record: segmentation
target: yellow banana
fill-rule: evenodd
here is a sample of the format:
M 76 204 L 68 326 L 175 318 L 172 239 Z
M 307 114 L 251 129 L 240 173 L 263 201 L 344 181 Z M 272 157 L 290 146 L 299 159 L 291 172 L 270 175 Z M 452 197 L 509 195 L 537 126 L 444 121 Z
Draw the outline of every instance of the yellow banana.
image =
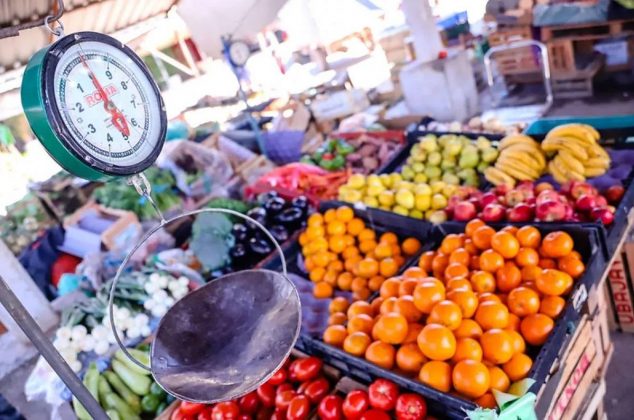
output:
M 610 167 L 610 161 L 611 160 L 600 157 L 593 157 L 595 158 L 591 158 L 584 162 L 585 167 L 594 168 L 599 168 L 606 169 Z
M 514 179 L 500 170 L 492 166 L 485 169 L 484 174 L 486 179 L 490 182 L 495 185 L 500 185 L 505 184 L 514 187 L 516 183 L 515 179 Z
M 572 170 L 564 164 L 561 160 L 556 158 L 551 161 L 553 167 L 557 169 L 562 175 L 564 177 L 569 180 L 585 181 L 585 176 L 584 178 L 583 172 L 581 173 Z
M 585 167 L 583 172 L 584 176 L 589 177 L 595 177 L 600 176 L 606 173 L 607 169 L 606 168 L 594 167 Z
M 537 178 L 537 177 L 527 173 L 519 168 L 506 162 L 496 162 L 495 167 L 510 176 L 518 180 L 525 181 L 533 180 Z
M 579 124 L 565 124 L 554 128 L 547 133 L 546 139 L 562 137 L 568 137 L 577 138 L 581 141 L 585 143 L 589 146 L 595 143 L 598 138 L 595 140 L 594 132 L 587 129 L 586 126 Z
M 561 164 L 573 171 L 580 173 L 584 173 L 584 164 L 573 156 L 568 150 L 560 150 L 555 158 L 557 160 L 561 162 Z
M 527 147 L 524 145 L 518 145 L 516 146 L 512 146 L 507 149 L 505 149 L 503 153 L 501 153 L 500 157 L 507 156 L 515 158 L 523 161 L 530 160 L 536 163 L 537 167 L 540 171 L 544 169 L 546 165 L 546 161 L 542 151 L 539 149 L 534 149 L 531 147 Z
M 528 136 L 521 134 L 513 134 L 515 135 L 510 135 L 503 138 L 500 142 L 497 149 L 501 151 L 508 147 L 515 144 L 527 144 L 531 145 L 533 144 L 537 145 L 534 139 Z
M 542 170 L 526 163 L 525 161 L 522 161 L 512 157 L 503 156 L 496 161 L 496 167 L 499 169 L 509 173 L 505 168 L 508 167 L 515 168 L 525 173 L 535 179 L 537 179 L 541 174 Z
M 588 160 L 588 153 L 585 149 L 581 147 L 575 142 L 570 140 L 566 137 L 559 137 L 557 138 L 547 139 L 542 142 L 541 146 L 543 151 L 550 152 L 562 150 L 568 150 L 573 156 L 582 161 Z
M 560 171 L 558 167 L 555 167 L 554 163 L 555 162 L 551 161 L 548 164 L 548 168 L 549 172 L 553 177 L 558 184 L 563 184 L 568 181 L 567 177 Z
M 609 160 L 609 154 L 600 145 L 596 144 L 587 149 L 588 150 L 589 157 L 601 157 L 606 159 Z

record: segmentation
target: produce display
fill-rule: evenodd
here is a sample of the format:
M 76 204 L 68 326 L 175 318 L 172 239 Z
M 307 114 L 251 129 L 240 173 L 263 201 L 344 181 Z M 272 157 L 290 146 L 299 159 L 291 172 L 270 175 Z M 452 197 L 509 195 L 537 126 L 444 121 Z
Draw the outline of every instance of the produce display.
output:
M 143 418 L 151 419 L 163 412 L 172 398 L 168 396 L 152 378 L 149 372 L 139 367 L 127 358 L 122 350 L 117 350 L 112 358 L 110 369 L 100 373 L 95 362 L 90 364 L 84 376 L 83 383 L 97 400 L 112 420 L 139 420 Z M 73 404 L 78 420 L 88 420 L 93 419 L 78 400 L 73 396 Z M 147 350 L 143 350 L 131 348 L 127 351 L 144 364 L 149 365 L 149 355 Z
M 520 133 L 526 128 L 526 123 L 516 123 L 505 125 L 496 118 L 484 118 L 481 116 L 472 117 L 465 125 L 459 121 L 447 122 L 432 121 L 420 126 L 420 130 L 442 132 L 462 132 L 477 133 L 498 134 L 507 135 Z
M 429 134 L 420 139 L 418 143 L 413 145 L 406 163 L 401 170 L 401 174 L 404 180 L 419 183 L 429 183 L 441 180 L 448 184 L 454 185 L 463 184 L 473 186 L 479 186 L 479 178 L 478 174 L 483 172 L 498 158 L 498 151 L 486 137 L 481 136 L 475 141 L 461 135 L 443 135 L 439 137 Z
M 553 185 L 547 182 L 534 183 L 530 181 L 522 181 L 516 187 L 512 188 L 505 184 L 500 185 L 485 193 L 474 189 L 461 188 L 454 194 L 445 210 L 452 220 L 465 222 L 477 217 L 489 223 L 506 221 L 513 222 L 530 222 L 534 221 L 555 222 L 601 222 L 605 225 L 609 225 L 613 222 L 615 209 L 624 194 L 624 188 L 619 185 L 614 185 L 601 192 L 588 183 L 577 181 L 564 183 L 558 192 Z
M 358 137 L 346 139 L 339 138 L 329 139 L 314 152 L 301 158 L 301 162 L 313 164 L 330 171 L 349 168 L 356 173 L 368 174 L 377 170 L 386 164 L 394 155 L 402 143 L 395 139 L 375 138 L 371 134 L 361 133 Z
M 329 209 L 324 214 L 316 213 L 309 217 L 306 230 L 299 237 L 305 267 L 308 272 L 309 279 L 315 283 L 313 291 L 315 298 L 330 298 L 336 289 L 353 292 L 353 299 L 364 300 L 369 298 L 372 292 L 379 290 L 386 278 L 394 276 L 405 263 L 407 258 L 416 255 L 421 247 L 421 243 L 415 238 L 402 239 L 392 232 L 380 234 L 366 225 L 362 219 L 356 217 L 351 207 L 342 206 L 336 209 Z
M 40 235 L 49 227 L 54 225 L 55 221 L 49 217 L 38 198 L 31 194 L 27 194 L 23 199 L 8 207 L 6 216 L 0 218 L 0 238 L 15 255 L 18 255 Z
M 332 324 L 322 333 L 325 342 L 386 369 L 394 369 L 442 392 L 452 391 L 485 407 L 493 407 L 492 389 L 506 391 L 512 383 L 528 377 L 536 350 L 546 342 L 557 318 L 565 308 L 565 298 L 570 292 L 575 281 L 584 273 L 585 267 L 570 235 L 563 231 L 554 231 L 543 236 L 537 228 L 529 225 L 519 228 L 507 227 L 497 232 L 479 218 L 467 223 L 464 233 L 446 235 L 437 250 L 423 253 L 417 267 L 408 268 L 401 276 L 391 277 L 382 283 L 377 297 L 371 301 L 359 301 L 349 304 L 345 299 L 334 299 L 330 306 Z

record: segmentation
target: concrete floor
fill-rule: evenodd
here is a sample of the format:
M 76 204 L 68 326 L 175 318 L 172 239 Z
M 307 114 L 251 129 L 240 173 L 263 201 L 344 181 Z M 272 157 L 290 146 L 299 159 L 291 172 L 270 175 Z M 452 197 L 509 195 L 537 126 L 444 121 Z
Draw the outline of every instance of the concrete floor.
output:
M 609 420 L 629 420 L 634 418 L 634 380 L 634 371 L 630 352 L 634 350 L 634 334 L 624 333 L 612 333 L 612 338 L 614 345 L 614 352 L 608 370 L 606 378 L 607 386 L 607 394 L 604 399 L 604 405 Z

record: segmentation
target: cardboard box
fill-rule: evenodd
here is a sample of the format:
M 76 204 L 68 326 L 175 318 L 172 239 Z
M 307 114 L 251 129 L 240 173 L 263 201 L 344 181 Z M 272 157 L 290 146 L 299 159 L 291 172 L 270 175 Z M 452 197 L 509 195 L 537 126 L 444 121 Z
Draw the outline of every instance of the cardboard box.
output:
M 634 267 L 634 244 L 630 243 L 625 243 L 623 248 L 625 251 L 625 255 L 621 254 L 617 255 L 608 273 L 608 278 L 611 296 L 612 304 L 615 314 L 615 319 L 618 325 L 618 329 L 624 332 L 634 332 L 634 298 L 632 278 L 631 268 Z M 629 263 L 630 270 L 625 266 Z

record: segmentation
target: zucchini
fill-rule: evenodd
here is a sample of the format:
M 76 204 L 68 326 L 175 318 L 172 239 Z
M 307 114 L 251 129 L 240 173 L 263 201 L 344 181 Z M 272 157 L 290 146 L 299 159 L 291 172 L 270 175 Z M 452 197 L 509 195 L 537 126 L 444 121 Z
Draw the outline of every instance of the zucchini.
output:
M 144 376 L 137 373 L 128 368 L 125 364 L 117 360 L 112 360 L 112 367 L 114 371 L 125 384 L 136 394 L 140 396 L 144 396 L 150 392 L 150 388 L 152 381 L 148 376 Z
M 139 397 L 131 391 L 115 373 L 111 371 L 108 371 L 103 374 L 109 383 L 119 395 L 137 414 L 141 412 L 141 405 Z

